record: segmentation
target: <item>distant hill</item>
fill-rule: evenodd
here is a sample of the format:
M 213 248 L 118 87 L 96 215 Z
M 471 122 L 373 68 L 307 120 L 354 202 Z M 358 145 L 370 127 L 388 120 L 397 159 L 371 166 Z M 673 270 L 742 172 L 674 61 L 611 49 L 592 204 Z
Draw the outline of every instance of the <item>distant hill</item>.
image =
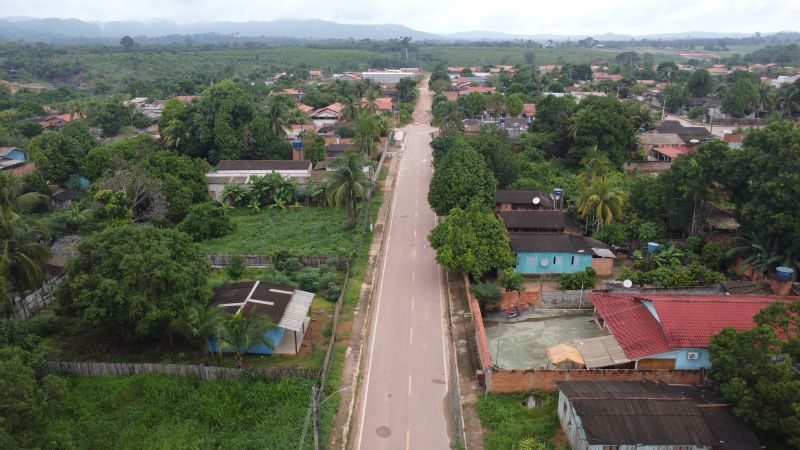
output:
M 488 31 L 471 31 L 446 34 L 437 34 L 420 31 L 399 24 L 348 24 L 319 20 L 288 20 L 233 22 L 215 22 L 180 25 L 169 21 L 158 21 L 142 23 L 130 21 L 102 22 L 89 22 L 76 19 L 8 17 L 0 19 L 0 40 L 41 41 L 45 42 L 116 41 L 123 36 L 156 38 L 165 36 L 218 35 L 242 38 L 276 38 L 317 40 L 332 39 L 364 39 L 383 40 L 410 35 L 415 41 L 430 40 L 445 40 L 498 41 L 518 39 L 545 41 L 549 40 L 558 41 L 584 39 L 587 35 L 568 35 L 538 34 L 522 35 Z M 670 33 L 642 36 L 625 35 L 609 33 L 591 36 L 596 39 L 606 41 L 640 39 L 730 38 L 751 36 L 746 33 L 701 32 L 692 31 L 683 33 Z

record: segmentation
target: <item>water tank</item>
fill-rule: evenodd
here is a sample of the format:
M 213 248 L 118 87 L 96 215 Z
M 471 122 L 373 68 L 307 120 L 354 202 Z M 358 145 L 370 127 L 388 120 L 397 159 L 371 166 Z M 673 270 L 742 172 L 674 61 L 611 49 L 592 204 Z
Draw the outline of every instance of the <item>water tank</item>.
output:
M 778 280 L 784 281 L 788 281 L 792 279 L 792 276 L 794 271 L 792 268 L 786 267 L 777 267 L 776 270 L 776 276 Z
M 647 251 L 650 253 L 655 253 L 659 250 L 660 246 L 661 245 L 655 242 L 648 242 L 647 245 Z
M 293 149 L 298 150 L 302 150 L 303 148 L 303 141 L 299 139 L 296 139 L 292 141 L 292 145 Z

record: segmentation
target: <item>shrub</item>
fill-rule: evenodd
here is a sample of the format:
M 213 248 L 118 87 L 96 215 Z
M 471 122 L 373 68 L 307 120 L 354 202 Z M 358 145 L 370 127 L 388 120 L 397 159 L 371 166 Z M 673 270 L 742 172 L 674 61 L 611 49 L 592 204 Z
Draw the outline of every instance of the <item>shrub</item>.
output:
M 625 268 L 620 273 L 620 278 L 629 279 L 635 283 L 642 285 L 647 285 L 657 287 L 682 287 L 705 286 L 720 282 L 724 278 L 722 274 L 712 270 L 696 262 L 694 262 L 685 267 L 674 267 L 676 268 L 665 267 L 643 272 L 635 271 Z
M 295 275 L 295 279 L 297 282 L 300 289 L 305 291 L 314 293 L 318 291 L 320 285 L 319 280 L 320 280 L 319 271 L 315 269 L 307 269 L 300 272 Z
M 627 242 L 629 237 L 627 227 L 623 224 L 614 222 L 603 226 L 599 231 L 593 233 L 592 237 L 609 245 L 621 245 Z
M 502 294 L 498 286 L 492 283 L 486 282 L 473 283 L 470 290 L 482 307 L 486 304 L 500 301 Z
M 337 301 L 341 293 L 341 290 L 336 282 L 329 282 L 325 291 L 324 296 L 327 300 L 332 301 Z
M 507 268 L 502 271 L 498 279 L 498 284 L 504 288 L 508 292 L 516 291 L 517 292 L 522 292 L 524 284 L 524 279 L 523 275 L 518 272 L 513 268 Z
M 642 222 L 638 228 L 637 233 L 639 241 L 643 244 L 649 242 L 658 242 L 662 241 L 666 233 L 666 229 L 663 223 L 649 222 Z
M 729 244 L 719 244 L 715 242 L 707 242 L 702 248 L 700 254 L 703 265 L 717 271 L 723 272 L 728 271 L 733 261 L 733 257 L 728 255 L 731 245 Z
M 244 258 L 240 255 L 232 255 L 230 262 L 226 268 L 226 273 L 231 280 L 238 280 L 244 275 L 246 268 L 244 261 Z
M 566 274 L 562 274 L 560 278 L 560 288 L 563 290 L 593 289 L 597 279 L 595 270 L 591 267 L 587 267 L 583 272 L 572 273 Z
M 298 258 L 294 257 L 290 257 L 275 263 L 275 267 L 279 270 L 290 276 L 302 270 L 303 270 L 304 266 Z
M 279 271 L 273 268 L 265 269 L 264 274 L 260 277 L 260 281 L 270 283 L 292 286 L 296 285 L 294 281 L 290 277 Z
M 224 236 L 228 234 L 233 230 L 233 226 L 229 218 L 226 210 L 219 204 L 212 202 L 207 202 L 192 206 L 188 214 L 178 226 L 178 229 L 188 234 L 196 241 L 205 240 Z

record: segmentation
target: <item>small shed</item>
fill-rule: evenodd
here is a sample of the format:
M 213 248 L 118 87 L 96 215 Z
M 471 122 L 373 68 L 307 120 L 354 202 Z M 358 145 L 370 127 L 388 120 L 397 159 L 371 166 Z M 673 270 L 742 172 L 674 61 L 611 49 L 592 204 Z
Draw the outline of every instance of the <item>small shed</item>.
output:
M 210 303 L 219 307 L 232 314 L 241 313 L 245 315 L 260 315 L 268 318 L 278 327 L 265 334 L 274 342 L 274 351 L 262 345 L 248 349 L 248 353 L 265 354 L 297 354 L 299 350 L 311 319 L 308 315 L 314 294 L 282 285 L 257 281 L 246 281 L 223 285 L 216 289 Z M 211 351 L 218 351 L 218 342 L 213 341 L 211 345 Z

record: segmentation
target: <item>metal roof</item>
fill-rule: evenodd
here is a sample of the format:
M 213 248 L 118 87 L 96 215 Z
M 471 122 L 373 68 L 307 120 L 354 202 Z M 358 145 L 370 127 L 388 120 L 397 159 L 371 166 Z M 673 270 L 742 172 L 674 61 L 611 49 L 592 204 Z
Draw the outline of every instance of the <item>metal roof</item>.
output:
M 585 253 L 594 256 L 603 256 L 596 253 L 595 249 L 608 249 L 603 243 L 594 239 L 577 235 L 571 235 L 559 233 L 510 233 L 511 248 L 516 252 L 556 252 Z
M 520 231 L 531 230 L 561 232 L 565 230 L 573 230 L 580 233 L 580 230 L 567 211 L 535 210 L 517 210 L 515 211 L 500 211 L 498 214 L 505 225 L 507 229 Z
M 587 369 L 607 367 L 630 362 L 623 350 L 613 335 L 609 335 L 599 337 L 573 341 L 575 347 L 581 354 L 584 360 Z
M 228 171 L 271 171 L 294 170 L 309 170 L 312 162 L 305 160 L 298 161 L 288 160 L 223 160 L 218 162 L 216 169 L 217 172 Z
M 684 145 L 684 141 L 677 134 L 671 133 L 646 133 L 638 135 L 639 141 L 642 145 Z
M 305 318 L 308 314 L 309 309 L 315 294 L 304 291 L 295 290 L 288 304 L 278 325 L 281 328 L 297 332 L 302 332 Z
M 288 286 L 258 281 L 246 281 L 227 284 L 216 288 L 210 304 L 223 308 L 227 312 L 234 314 L 240 312 L 247 315 L 255 314 L 267 317 L 279 327 L 296 332 L 302 332 L 304 322 L 314 297 L 313 293 L 297 290 Z

